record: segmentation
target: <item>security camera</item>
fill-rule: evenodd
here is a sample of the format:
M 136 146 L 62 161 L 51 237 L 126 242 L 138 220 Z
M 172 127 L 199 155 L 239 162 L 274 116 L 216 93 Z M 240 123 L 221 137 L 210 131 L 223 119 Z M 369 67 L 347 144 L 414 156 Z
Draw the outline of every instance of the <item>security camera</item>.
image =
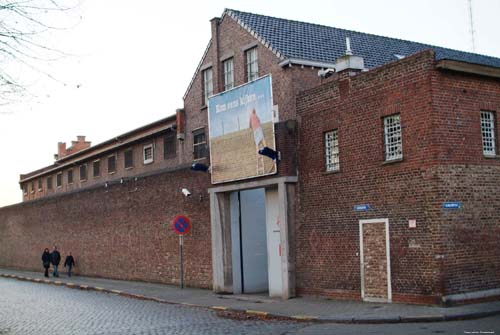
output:
M 318 76 L 322 78 L 327 78 L 334 74 L 337 71 L 333 68 L 329 68 L 327 69 L 322 69 L 318 71 Z
M 191 192 L 187 189 L 186 188 L 182 188 L 182 190 L 181 190 L 184 196 L 189 197 L 191 196 Z

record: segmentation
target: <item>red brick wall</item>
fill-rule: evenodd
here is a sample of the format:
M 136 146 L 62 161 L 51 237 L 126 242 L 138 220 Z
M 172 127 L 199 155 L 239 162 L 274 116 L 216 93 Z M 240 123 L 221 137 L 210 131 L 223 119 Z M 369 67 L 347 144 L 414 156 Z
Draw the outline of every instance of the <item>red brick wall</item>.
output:
M 83 275 L 167 283 L 179 283 L 178 257 L 178 238 L 171 229 L 172 218 L 180 214 L 188 215 L 194 227 L 184 240 L 185 279 L 188 286 L 211 287 L 212 278 L 209 199 L 206 190 L 209 181 L 207 174 L 191 172 L 188 168 L 113 185 L 107 188 L 100 186 L 73 193 L 0 208 L 0 267 L 41 271 L 41 254 L 44 248 L 57 244 L 63 256 L 71 250 L 77 261 L 76 273 Z M 184 186 L 192 192 L 191 198 L 184 197 L 180 191 Z
M 479 126 L 479 102 L 474 108 L 471 101 L 480 98 L 482 104 L 497 106 L 500 93 L 497 81 L 471 76 L 460 76 L 439 72 L 434 69 L 434 58 L 432 52 L 425 52 L 350 78 L 342 75 L 299 96 L 297 102 L 299 122 L 299 222 L 296 229 L 297 267 L 297 287 L 299 292 L 352 298 L 360 296 L 359 219 L 389 218 L 393 301 L 435 303 L 443 295 L 496 288 L 500 286 L 499 262 L 492 255 L 500 253 L 498 244 L 494 245 L 494 236 L 498 236 L 500 217 L 499 206 L 498 159 L 482 159 Z M 403 141 L 403 161 L 388 164 L 383 161 L 383 116 L 401 114 Z M 325 173 L 323 132 L 338 128 L 340 152 L 340 173 Z M 463 201 L 464 210 L 456 212 L 442 212 L 442 201 Z M 368 212 L 355 212 L 352 207 L 357 204 L 371 204 Z M 480 249 L 475 241 L 466 241 L 467 235 L 485 242 L 489 248 Z M 462 85 L 466 87 L 469 98 L 456 97 L 457 92 L 462 92 Z M 417 228 L 408 228 L 409 219 L 417 220 Z M 468 125 L 464 120 L 475 119 Z M 449 165 L 461 162 L 462 166 Z M 458 142 L 469 144 L 457 146 Z

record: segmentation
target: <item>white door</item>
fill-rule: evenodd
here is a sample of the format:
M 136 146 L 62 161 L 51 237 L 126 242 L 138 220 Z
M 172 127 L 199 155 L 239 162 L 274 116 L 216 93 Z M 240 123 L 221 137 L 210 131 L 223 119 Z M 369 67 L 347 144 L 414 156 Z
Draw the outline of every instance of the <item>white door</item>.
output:
M 281 255 L 282 253 L 280 239 L 280 227 L 282 221 L 279 216 L 278 191 L 276 187 L 271 189 L 266 189 L 266 215 L 267 237 L 268 274 L 269 290 L 269 295 L 273 297 L 282 297 L 282 278 Z

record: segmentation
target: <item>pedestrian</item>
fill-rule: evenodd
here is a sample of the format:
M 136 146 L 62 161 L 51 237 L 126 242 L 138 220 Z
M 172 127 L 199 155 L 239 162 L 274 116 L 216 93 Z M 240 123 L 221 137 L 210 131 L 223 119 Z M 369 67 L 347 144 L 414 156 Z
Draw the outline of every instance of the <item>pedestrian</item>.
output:
M 44 276 L 48 278 L 49 276 L 48 272 L 49 270 L 51 259 L 51 255 L 48 248 L 45 248 L 45 249 L 41 257 L 43 266 L 45 270 Z
M 71 276 L 72 267 L 75 266 L 75 262 L 71 252 L 70 251 L 68 256 L 67 254 L 64 264 L 65 269 L 67 266 L 68 270 L 68 277 L 72 277 Z
M 55 277 L 59 277 L 58 267 L 60 263 L 61 259 L 61 257 L 59 251 L 57 250 L 57 246 L 54 246 L 54 249 L 52 253 L 51 254 L 51 262 L 53 265 L 54 270 L 53 272 L 53 276 Z

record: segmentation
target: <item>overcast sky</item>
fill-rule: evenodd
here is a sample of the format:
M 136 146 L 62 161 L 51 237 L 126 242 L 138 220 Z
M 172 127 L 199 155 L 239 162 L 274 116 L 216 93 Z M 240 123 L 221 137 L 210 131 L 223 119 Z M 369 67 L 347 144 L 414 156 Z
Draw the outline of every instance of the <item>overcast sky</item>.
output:
M 84 135 L 95 144 L 146 124 L 173 114 L 175 109 L 183 106 L 182 98 L 210 38 L 210 19 L 221 14 L 225 8 L 314 23 L 409 40 L 468 51 L 472 50 L 468 4 L 468 0 L 424 0 L 414 1 L 392 0 L 325 0 L 277 1 L 249 0 L 171 1 L 145 0 L 138 1 L 116 0 L 85 0 L 71 15 L 69 22 L 76 23 L 74 27 L 53 34 L 48 38 L 61 50 L 73 55 L 47 65 L 50 72 L 58 81 L 39 75 L 30 80 L 30 89 L 36 96 L 11 106 L 0 106 L 0 151 L 2 159 L 0 178 L 0 207 L 22 201 L 22 194 L 18 184 L 20 173 L 26 173 L 52 164 L 58 141 L 69 142 L 79 135 Z M 500 0 L 472 0 L 476 53 L 500 57 Z

